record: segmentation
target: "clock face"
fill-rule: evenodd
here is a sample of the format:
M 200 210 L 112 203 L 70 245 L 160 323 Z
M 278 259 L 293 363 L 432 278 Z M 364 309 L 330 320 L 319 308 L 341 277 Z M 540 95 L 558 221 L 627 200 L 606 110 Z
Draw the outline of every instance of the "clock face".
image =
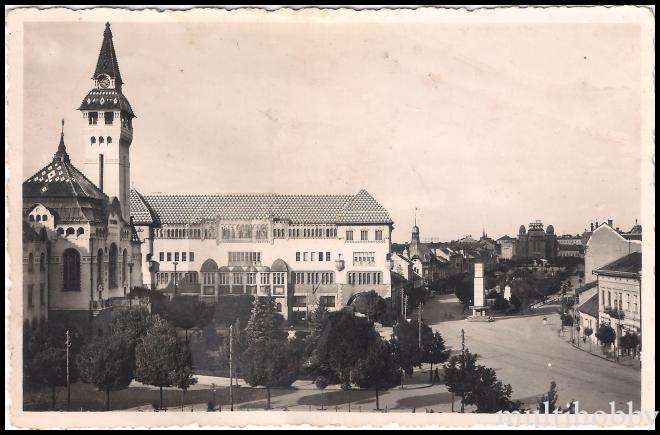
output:
M 100 87 L 105 89 L 106 88 L 110 85 L 110 80 L 108 76 L 107 75 L 103 75 L 99 77 L 98 82 Z

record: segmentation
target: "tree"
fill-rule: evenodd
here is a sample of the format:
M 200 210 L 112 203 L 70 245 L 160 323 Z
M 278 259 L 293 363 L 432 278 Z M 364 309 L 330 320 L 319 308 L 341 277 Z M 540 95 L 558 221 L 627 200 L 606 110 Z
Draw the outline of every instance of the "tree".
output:
M 473 388 L 475 381 L 477 363 L 476 365 L 477 358 L 476 354 L 471 354 L 467 348 L 461 353 L 450 358 L 445 365 L 445 384 L 452 395 L 452 412 L 453 410 L 454 396 L 461 397 L 461 412 L 464 412 L 465 401 L 465 397 L 468 391 Z
M 510 384 L 505 384 L 498 380 L 494 369 L 479 365 L 477 365 L 474 375 L 469 378 L 474 381 L 473 387 L 464 392 L 463 402 L 468 405 L 473 405 L 476 407 L 475 412 L 480 413 L 493 413 L 501 411 L 513 412 L 514 411 L 519 411 L 522 405 L 519 401 L 513 401 L 510 399 L 513 391 Z
M 358 387 L 363 388 L 375 389 L 376 393 L 376 409 L 379 410 L 379 390 L 386 389 L 395 386 L 400 378 L 400 373 L 394 357 L 392 346 L 386 340 L 380 339 L 371 343 L 364 357 L 360 358 L 351 372 L 351 379 Z
M 241 325 L 247 325 L 254 305 L 254 295 L 234 295 L 229 298 L 223 298 L 222 303 L 216 304 L 213 319 L 215 324 L 222 327 L 228 327 L 233 324 L 238 320 Z
M 181 407 L 183 411 L 185 395 L 189 387 L 197 383 L 197 378 L 193 377 L 192 357 L 191 353 L 187 345 L 179 345 L 175 355 L 175 368 L 171 373 L 171 384 L 182 390 L 181 401 Z
M 288 387 L 297 379 L 300 367 L 294 350 L 284 340 L 270 339 L 261 339 L 249 345 L 242 358 L 243 370 L 246 382 L 252 386 L 262 386 L 266 387 L 267 393 L 267 409 L 271 409 L 271 387 Z
M 158 387 L 160 391 L 160 408 L 163 408 L 163 387 L 168 387 L 173 385 L 171 373 L 177 369 L 180 345 L 176 333 L 170 325 L 160 317 L 156 317 L 153 324 L 137 345 L 135 351 L 136 362 L 135 379 L 141 383 Z
M 430 341 L 422 350 L 422 362 L 426 363 L 430 363 L 430 378 L 432 383 L 433 375 L 433 364 L 438 364 L 446 362 L 449 356 L 449 352 L 446 348 L 444 340 L 439 332 L 435 331 L 433 334 Z
M 56 396 L 56 386 L 67 386 L 66 371 L 66 349 L 65 345 L 67 328 L 65 324 L 54 324 L 50 322 L 34 331 L 24 327 L 23 334 L 23 381 L 26 386 L 37 387 L 45 385 L 51 389 L 51 407 L 55 408 Z M 71 383 L 75 383 L 78 378 L 77 366 L 75 362 L 76 356 L 80 351 L 82 341 L 79 333 L 73 328 L 69 328 L 71 343 L 69 350 L 69 378 Z
M 314 382 L 315 386 L 321 391 L 321 410 L 324 410 L 324 397 L 323 390 L 329 385 L 329 381 L 325 376 L 319 375 L 321 376 L 317 376 Z
M 640 340 L 638 334 L 634 333 L 626 332 L 621 338 L 621 348 L 627 352 L 625 353 L 630 353 L 632 350 L 635 354 L 638 344 L 639 346 Z
M 143 307 L 137 307 L 131 309 L 119 311 L 112 320 L 111 327 L 111 335 L 123 337 L 129 346 L 131 351 L 133 368 L 135 368 L 135 348 L 141 338 L 145 336 L 148 330 L 151 326 L 153 322 L 152 316 L 148 309 Z
M 551 381 L 550 388 L 547 394 L 544 394 L 537 402 L 537 410 L 541 413 L 547 413 L 549 414 L 555 412 L 555 410 L 559 410 L 556 405 L 558 398 L 557 390 L 555 381 Z M 547 402 L 547 407 L 545 406 Z
M 175 326 L 185 330 L 186 344 L 188 341 L 188 330 L 194 327 L 199 327 L 203 326 L 210 321 L 212 314 L 207 305 L 200 301 L 197 297 L 179 296 L 175 296 L 169 303 L 167 309 L 167 318 Z
M 342 388 L 346 389 L 350 387 L 350 370 L 356 366 L 358 360 L 364 357 L 369 345 L 380 338 L 373 325 L 364 318 L 357 317 L 348 310 L 342 310 L 328 313 L 318 330 L 313 330 L 309 337 L 307 350 L 308 354 L 305 364 L 306 371 L 314 378 L 321 376 L 325 377 L 330 384 L 341 383 Z
M 236 363 L 241 360 L 243 354 L 248 347 L 246 330 L 241 328 L 240 320 L 238 318 L 233 326 L 233 330 L 231 344 L 232 367 L 234 368 L 233 375 L 238 376 L 238 372 L 242 372 L 242 366 Z M 219 354 L 220 357 L 219 362 L 222 367 L 227 369 L 229 368 L 230 344 L 229 336 L 226 336 Z
M 352 303 L 352 306 L 360 313 L 366 315 L 369 321 L 374 321 L 379 320 L 385 314 L 387 307 L 385 300 L 374 290 L 369 290 L 371 291 L 358 294 Z
M 83 348 L 77 359 L 81 378 L 85 382 L 95 386 L 106 394 L 106 410 L 110 411 L 110 391 L 124 389 L 128 387 L 133 379 L 134 373 L 134 358 L 131 346 L 124 337 L 117 335 L 109 335 L 102 338 L 97 339 Z
M 398 322 L 393 329 L 393 337 L 394 353 L 399 364 L 406 374 L 411 375 L 415 366 L 420 368 L 425 356 L 425 349 L 431 344 L 433 337 L 432 329 L 427 325 L 422 322 L 421 329 L 421 348 L 419 340 L 419 324 L 417 320 Z
M 284 319 L 282 315 L 277 312 L 275 298 L 269 296 L 265 297 L 255 297 L 252 312 L 246 328 L 247 342 L 249 345 L 263 339 L 269 338 L 276 339 L 285 339 L 287 334 L 281 329 Z
M 583 332 L 584 336 L 585 336 L 585 340 L 590 337 L 593 333 L 593 329 L 589 327 L 586 327 Z M 589 340 L 590 348 L 591 351 L 591 340 Z
M 602 345 L 604 349 L 608 347 L 614 343 L 616 339 L 616 333 L 612 327 L 608 325 L 601 324 L 598 328 L 595 334 L 596 337 Z

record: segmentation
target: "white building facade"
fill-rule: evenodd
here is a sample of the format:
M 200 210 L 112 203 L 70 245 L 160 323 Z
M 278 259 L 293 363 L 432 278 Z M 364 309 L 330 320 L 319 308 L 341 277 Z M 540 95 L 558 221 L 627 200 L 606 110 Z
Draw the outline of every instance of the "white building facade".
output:
M 293 323 L 305 320 L 309 310 L 321 303 L 331 310 L 343 307 L 358 293 L 374 290 L 383 298 L 391 297 L 391 274 L 392 262 L 390 258 L 392 222 L 387 211 L 366 191 L 362 190 L 355 195 L 281 195 L 277 194 L 211 195 L 142 195 L 135 191 L 131 193 L 133 219 L 149 260 L 143 264 L 144 283 L 152 288 L 185 294 L 198 295 L 202 300 L 222 302 L 222 297 L 246 294 L 275 297 L 278 310 Z

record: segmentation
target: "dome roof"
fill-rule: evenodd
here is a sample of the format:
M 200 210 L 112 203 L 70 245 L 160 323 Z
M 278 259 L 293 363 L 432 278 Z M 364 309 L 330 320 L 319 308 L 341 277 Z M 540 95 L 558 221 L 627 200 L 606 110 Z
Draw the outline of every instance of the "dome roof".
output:
M 286 262 L 280 258 L 279 258 L 273 262 L 271 269 L 274 272 L 288 272 L 289 268 Z
M 547 229 L 546 230 L 548 234 L 554 234 L 554 229 L 553 225 L 548 225 Z
M 218 270 L 218 266 L 216 262 L 212 259 L 207 259 L 202 265 L 200 271 L 203 272 L 215 272 Z
M 519 229 L 519 234 L 524 234 L 526 233 L 526 229 L 524 225 L 521 225 Z
M 412 233 L 419 233 L 420 231 L 418 226 L 416 225 L 414 225 L 412 229 Z

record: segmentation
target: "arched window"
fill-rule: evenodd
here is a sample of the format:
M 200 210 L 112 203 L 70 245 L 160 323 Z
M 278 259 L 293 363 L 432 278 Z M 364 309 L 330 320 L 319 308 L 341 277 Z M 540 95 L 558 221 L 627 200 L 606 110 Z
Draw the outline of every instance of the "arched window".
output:
M 80 255 L 76 249 L 67 249 L 63 254 L 63 258 L 62 262 L 63 266 L 63 291 L 80 291 Z
M 72 227 L 68 227 L 70 228 L 67 228 L 66 232 L 66 236 L 73 235 L 75 234 L 75 229 Z
M 35 220 L 34 215 L 29 215 L 29 221 L 32 222 Z
M 124 249 L 122 256 L 122 264 L 121 273 L 122 281 L 128 283 L 127 267 L 128 261 L 128 254 L 126 249 Z
M 96 138 L 95 137 L 91 137 L 90 139 L 90 143 L 93 144 L 97 143 L 96 142 Z
M 48 216 L 44 214 L 42 217 L 42 221 L 46 221 L 48 220 Z
M 84 228 L 80 227 L 79 227 L 76 232 L 76 235 L 79 236 L 84 234 Z
M 41 215 L 37 215 L 36 217 L 36 221 L 39 222 L 41 221 Z
M 45 271 L 45 269 L 46 257 L 44 253 L 41 253 L 40 256 L 40 269 L 41 271 Z
M 28 260 L 28 272 L 33 272 L 34 268 L 34 255 L 31 253 L 29 253 Z
M 112 289 L 118 286 L 117 268 L 118 254 L 117 250 L 117 246 L 113 243 L 110 248 L 109 255 L 109 263 L 108 267 L 109 277 L 109 288 Z
M 277 303 L 276 306 L 276 310 L 281 313 L 282 311 L 282 305 L 281 303 Z
M 97 291 L 99 288 L 99 284 L 102 284 L 104 281 L 104 257 L 103 250 L 99 248 L 97 255 Z
M 62 235 L 64 235 L 64 229 L 61 227 L 57 229 L 57 234 L 61 236 Z
M 107 137 L 106 143 L 107 142 L 108 144 L 112 143 L 112 139 L 111 137 Z
M 99 143 L 102 144 L 104 143 L 104 139 L 103 137 L 99 137 Z

